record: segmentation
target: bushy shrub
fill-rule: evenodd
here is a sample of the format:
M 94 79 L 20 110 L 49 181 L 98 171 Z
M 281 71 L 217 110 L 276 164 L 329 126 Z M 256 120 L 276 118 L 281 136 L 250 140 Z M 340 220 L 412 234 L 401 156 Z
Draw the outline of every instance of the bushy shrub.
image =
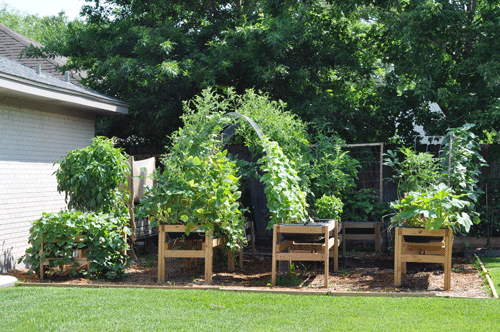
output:
M 29 243 L 31 247 L 27 249 L 26 254 L 19 261 L 30 265 L 30 272 L 40 273 L 40 263 L 48 262 L 48 273 L 59 273 L 65 265 L 78 266 L 73 256 L 74 249 L 86 249 L 85 254 L 89 263 L 89 270 L 81 272 L 91 277 L 113 279 L 124 277 L 124 271 L 127 266 L 127 256 L 125 252 L 128 248 L 125 235 L 130 235 L 130 230 L 127 226 L 128 219 L 117 217 L 111 214 L 104 214 L 86 213 L 74 210 L 69 210 L 51 214 L 44 213 L 41 218 L 33 222 L 30 232 Z M 40 251 L 43 243 L 43 256 L 40 258 Z M 72 269 L 69 274 L 76 275 L 77 271 Z
M 323 195 L 322 197 L 316 200 L 315 207 L 315 217 L 321 219 L 332 219 L 340 221 L 341 219 L 341 215 L 343 211 L 343 207 L 344 205 L 340 199 L 332 195 L 332 196 Z
M 59 167 L 55 173 L 58 182 L 57 191 L 65 192 L 68 208 L 86 212 L 111 213 L 118 216 L 124 216 L 129 213 L 125 203 L 127 199 L 127 176 L 130 172 L 128 157 L 119 149 L 113 147 L 113 140 L 103 137 L 95 137 L 92 144 L 85 148 L 72 150 L 60 160 Z

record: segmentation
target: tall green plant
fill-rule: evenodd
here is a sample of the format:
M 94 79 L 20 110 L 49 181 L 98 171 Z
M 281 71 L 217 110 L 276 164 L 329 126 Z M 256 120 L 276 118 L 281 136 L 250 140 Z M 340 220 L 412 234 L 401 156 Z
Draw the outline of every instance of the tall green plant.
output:
M 347 151 L 342 151 L 342 140 L 333 133 L 330 137 L 321 132 L 316 135 L 311 153 L 311 160 L 310 169 L 312 200 L 318 199 L 324 195 L 332 195 L 340 197 L 350 188 L 353 188 L 358 175 L 359 162 L 353 158 L 349 156 Z
M 424 152 L 418 153 L 410 148 L 402 147 L 395 151 L 389 150 L 385 156 L 384 165 L 392 167 L 395 173 L 391 179 L 398 184 L 398 197 L 403 197 L 407 192 L 426 191 L 433 185 L 441 181 L 441 168 L 438 160 L 434 159 L 431 153 Z
M 276 142 L 268 142 L 268 155 L 263 157 L 260 161 L 262 164 L 260 168 L 264 173 L 260 179 L 265 185 L 265 191 L 268 204 L 267 204 L 271 218 L 268 224 L 267 228 L 272 229 L 273 225 L 279 223 L 299 223 L 304 221 L 307 217 L 306 206 L 306 194 L 300 189 L 299 182 L 300 179 L 293 167 L 294 163 L 288 160 Z
M 443 141 L 443 146 L 441 153 L 443 176 L 448 185 L 453 188 L 456 194 L 464 194 L 474 205 L 477 201 L 478 197 L 482 192 L 478 185 L 479 179 L 479 175 L 481 174 L 480 167 L 487 166 L 486 162 L 480 153 L 481 147 L 477 136 L 470 130 L 476 125 L 472 124 L 467 124 L 461 127 L 449 129 Z
M 175 223 L 180 222 L 190 225 L 203 225 L 207 229 L 221 230 L 221 234 L 228 237 L 228 245 L 237 247 L 243 233 L 241 212 L 236 203 L 242 193 L 238 190 L 239 180 L 236 163 L 232 162 L 225 152 L 219 152 L 222 148 L 220 134 L 223 128 L 236 120 L 223 115 L 230 112 L 244 113 L 243 108 L 250 108 L 249 104 L 257 103 L 270 110 L 275 104 L 256 94 L 249 90 L 245 97 L 240 97 L 230 90 L 223 96 L 209 89 L 184 105 L 185 111 L 182 118 L 185 126 L 172 135 L 172 145 L 169 149 L 169 154 L 161 160 L 166 170 L 157 178 L 158 186 L 149 191 L 141 208 L 141 214 L 153 216 L 154 220 L 165 223 Z M 305 207 L 305 196 L 300 187 L 300 179 L 293 167 L 294 163 L 287 158 L 276 142 L 270 142 L 265 138 L 268 154 L 259 161 L 261 170 L 266 172 L 262 177 L 268 193 L 268 207 L 271 212 L 270 226 L 276 222 L 299 222 L 306 216 Z M 251 146 L 259 145 L 262 152 L 262 143 L 256 135 L 245 134 L 246 143 Z M 249 129 L 242 121 L 241 128 Z M 254 169 L 256 176 L 260 178 L 260 174 Z M 216 213 L 225 215 L 220 218 Z M 268 120 L 276 121 L 274 117 Z
M 217 237 L 224 237 L 230 247 L 237 248 L 243 240 L 244 231 L 242 214 L 237 201 L 241 195 L 239 188 L 239 178 L 236 173 L 235 165 L 227 156 L 227 151 L 213 151 L 210 155 L 190 156 L 166 156 L 163 160 L 166 169 L 157 177 L 158 185 L 150 190 L 141 206 L 141 214 L 149 216 L 155 226 L 159 223 L 172 224 L 181 223 L 187 225 L 187 234 L 194 227 L 198 227 L 206 232 L 212 232 Z
M 126 206 L 127 196 L 126 186 L 127 182 L 127 176 L 130 172 L 127 156 L 119 149 L 113 147 L 113 140 L 103 137 L 95 137 L 92 144 L 85 148 L 70 151 L 59 163 L 59 167 L 55 172 L 58 183 L 57 190 L 65 193 L 68 208 L 86 212 L 111 213 L 118 216 L 124 216 L 128 214 L 128 210 Z

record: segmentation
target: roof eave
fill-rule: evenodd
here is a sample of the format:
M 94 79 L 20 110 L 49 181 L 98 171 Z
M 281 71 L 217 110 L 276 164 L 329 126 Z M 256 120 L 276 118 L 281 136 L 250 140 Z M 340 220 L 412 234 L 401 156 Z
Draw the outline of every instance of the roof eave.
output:
M 128 104 L 120 101 L 86 93 L 34 81 L 0 72 L 0 94 L 7 95 L 13 97 L 20 97 L 29 99 L 35 101 L 75 109 L 93 112 L 100 114 L 128 114 Z

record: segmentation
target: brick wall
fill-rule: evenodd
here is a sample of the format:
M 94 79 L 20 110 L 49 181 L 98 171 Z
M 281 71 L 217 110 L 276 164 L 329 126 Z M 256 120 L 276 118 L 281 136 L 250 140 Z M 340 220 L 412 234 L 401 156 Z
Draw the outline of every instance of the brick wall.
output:
M 94 134 L 94 116 L 89 114 L 79 114 L 54 108 L 50 111 L 40 110 L 31 110 L 10 105 L 0 104 L 0 273 L 4 273 L 8 270 L 17 267 L 25 267 L 17 264 L 18 258 L 24 254 L 28 245 L 29 229 L 32 221 L 40 218 L 43 212 L 57 212 L 65 207 L 64 194 L 57 193 L 57 182 L 53 173 L 57 168 L 53 164 L 58 161 L 70 150 L 84 147 L 90 144 Z

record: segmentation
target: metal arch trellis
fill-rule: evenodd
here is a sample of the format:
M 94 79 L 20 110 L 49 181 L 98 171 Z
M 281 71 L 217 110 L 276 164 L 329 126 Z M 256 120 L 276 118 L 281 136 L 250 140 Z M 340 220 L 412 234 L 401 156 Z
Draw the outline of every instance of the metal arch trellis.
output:
M 250 118 L 246 116 L 236 112 L 230 112 L 223 115 L 223 117 L 229 117 L 243 119 L 247 121 L 250 124 L 257 134 L 262 143 L 262 145 L 267 155 L 269 156 L 266 143 L 264 135 L 260 127 Z M 225 146 L 231 139 L 234 136 L 236 129 L 240 124 L 233 124 L 225 128 L 223 132 L 223 146 Z

